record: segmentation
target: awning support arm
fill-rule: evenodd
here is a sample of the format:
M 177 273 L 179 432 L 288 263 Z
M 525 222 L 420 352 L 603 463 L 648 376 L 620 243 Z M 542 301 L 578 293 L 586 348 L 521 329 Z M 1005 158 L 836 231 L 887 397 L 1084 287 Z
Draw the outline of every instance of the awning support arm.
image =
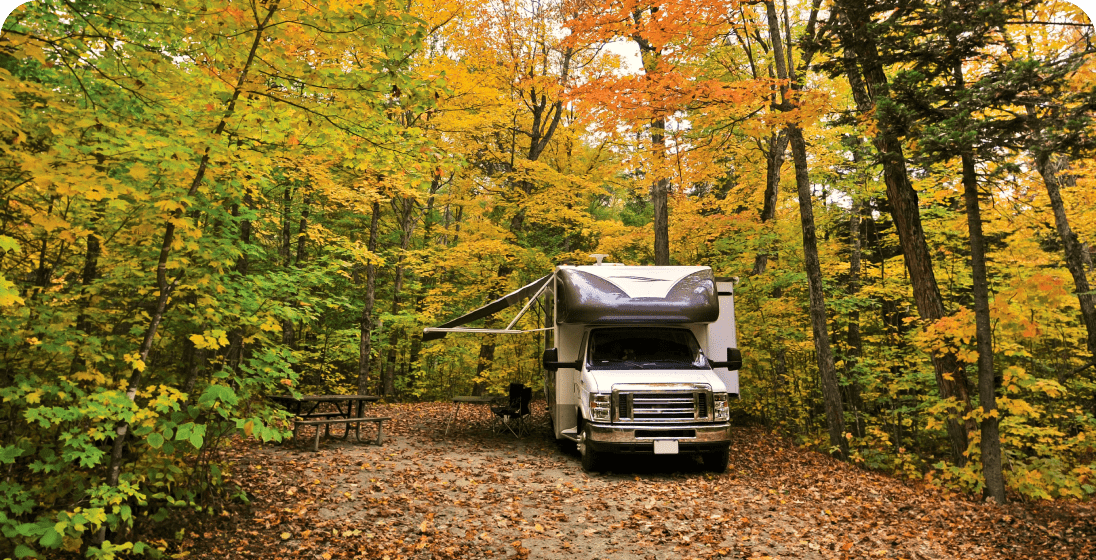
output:
M 550 280 L 544 283 L 538 291 L 531 297 L 527 303 L 518 313 L 506 328 L 508 332 L 524 315 L 539 297 L 544 293 L 551 281 Z M 526 332 L 535 332 L 533 331 L 523 331 Z M 540 331 L 544 329 L 536 329 Z

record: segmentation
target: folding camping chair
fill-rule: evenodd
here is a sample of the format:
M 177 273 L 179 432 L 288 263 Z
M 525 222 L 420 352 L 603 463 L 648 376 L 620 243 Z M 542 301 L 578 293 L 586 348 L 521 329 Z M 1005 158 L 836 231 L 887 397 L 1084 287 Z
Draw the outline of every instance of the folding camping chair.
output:
M 505 430 L 509 430 L 516 437 L 521 437 L 527 433 L 526 419 L 530 416 L 530 404 L 532 396 L 532 388 L 519 383 L 511 383 L 509 387 L 509 398 L 507 406 L 496 406 L 491 408 L 496 420 L 496 433 L 501 433 Z

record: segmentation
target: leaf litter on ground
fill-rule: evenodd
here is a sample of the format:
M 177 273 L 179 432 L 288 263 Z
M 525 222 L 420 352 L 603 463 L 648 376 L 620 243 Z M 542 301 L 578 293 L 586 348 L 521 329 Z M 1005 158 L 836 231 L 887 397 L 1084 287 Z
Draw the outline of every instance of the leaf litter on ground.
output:
M 809 450 L 759 428 L 736 428 L 728 471 L 715 475 L 690 456 L 621 456 L 603 474 L 584 474 L 575 451 L 554 442 L 542 400 L 534 406 L 531 433 L 523 438 L 492 432 L 490 413 L 475 407 L 462 408 L 460 422 L 445 436 L 443 432 L 454 410 L 449 402 L 378 405 L 378 413 L 392 417 L 383 446 L 340 439 L 337 433 L 321 439 L 321 451 L 313 454 L 309 435 L 279 446 L 240 441 L 228 455 L 236 484 L 251 498 L 249 505 L 188 521 L 174 546 L 194 559 L 228 558 L 513 559 L 611 558 L 616 559 L 802 558 L 1013 559 L 1084 559 L 1096 557 L 1096 511 L 1091 504 L 1065 501 L 1009 504 L 999 507 L 928 485 L 916 484 L 863 470 Z

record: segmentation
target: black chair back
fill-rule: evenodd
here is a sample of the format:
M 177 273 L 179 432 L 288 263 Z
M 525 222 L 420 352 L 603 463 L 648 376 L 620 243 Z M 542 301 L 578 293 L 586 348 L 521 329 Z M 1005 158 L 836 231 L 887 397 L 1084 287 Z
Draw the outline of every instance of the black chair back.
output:
M 519 409 L 520 416 L 525 416 L 530 414 L 530 405 L 532 397 L 532 387 L 523 387 L 521 395 L 521 399 Z
M 520 383 L 510 383 L 509 388 L 509 408 L 518 411 L 521 407 L 522 396 L 525 389 L 524 385 Z

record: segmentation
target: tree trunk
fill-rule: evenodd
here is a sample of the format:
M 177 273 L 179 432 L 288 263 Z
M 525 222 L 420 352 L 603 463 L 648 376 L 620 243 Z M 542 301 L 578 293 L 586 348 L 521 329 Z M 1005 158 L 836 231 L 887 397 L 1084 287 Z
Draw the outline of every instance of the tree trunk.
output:
M 306 256 L 306 250 L 308 237 L 307 233 L 308 221 L 310 213 L 310 208 L 311 194 L 306 194 L 302 202 L 301 217 L 299 221 L 295 262 L 299 266 Z
M 369 378 L 371 363 L 371 337 L 374 326 L 375 287 L 376 267 L 371 259 L 366 266 L 366 300 L 360 318 L 359 358 L 357 388 L 358 394 L 369 394 Z M 380 203 L 375 201 L 373 204 L 367 248 L 371 254 L 375 254 L 377 244 Z
M 181 208 L 173 211 L 172 218 L 165 223 L 163 237 L 156 267 L 157 287 L 159 294 L 137 357 L 142 365 L 133 368 L 128 385 L 126 396 L 132 402 L 141 383 L 144 368 L 170 295 L 182 277 L 182 273 L 170 282 L 167 276 L 167 265 L 174 240 L 175 226 L 173 221 L 179 219 L 183 213 Z M 226 109 L 212 135 L 216 137 L 222 134 L 241 94 L 249 72 L 254 61 L 263 35 L 273 15 L 277 11 L 278 3 L 274 0 L 269 6 L 267 14 L 255 29 L 255 37 Z M 107 485 L 112 488 L 117 488 L 121 471 L 121 462 L 129 423 L 122 420 L 117 427 L 107 477 Z M 210 161 L 208 147 L 199 162 L 198 168 L 187 193 L 188 198 L 194 196 L 203 180 Z M 104 541 L 106 528 L 104 524 L 97 535 L 95 543 L 100 544 Z
M 1075 180 L 1074 176 L 1068 172 L 1069 160 L 1065 155 L 1052 158 L 1049 154 L 1036 159 L 1036 166 L 1045 184 L 1053 211 L 1057 230 L 1063 244 L 1067 269 L 1073 278 L 1082 316 L 1087 332 L 1086 344 L 1090 361 L 1096 360 L 1096 294 L 1093 294 L 1086 275 L 1084 260 L 1087 252 L 1070 226 L 1060 191 L 1061 185 L 1072 186 Z
M 852 410 L 856 419 L 857 433 L 862 433 L 859 419 L 863 406 L 860 384 L 854 375 L 856 367 L 863 354 L 863 342 L 860 330 L 860 311 L 855 305 L 849 310 L 847 329 L 847 342 L 845 366 L 848 400 L 848 405 Z M 855 195 L 852 200 L 852 206 L 849 227 L 850 242 L 848 296 L 855 298 L 859 296 L 861 284 L 861 255 L 862 251 L 860 235 L 861 223 L 861 214 L 864 210 L 865 206 Z
M 775 220 L 775 214 L 779 199 L 779 188 L 781 177 L 781 169 L 784 162 L 788 141 L 787 133 L 782 130 L 770 135 L 768 142 L 768 149 L 765 154 L 766 160 L 766 186 L 760 220 L 764 226 Z M 757 253 L 751 275 L 762 275 L 766 270 L 769 256 L 768 247 L 764 247 Z
M 1003 477 L 1000 439 L 996 404 L 993 351 L 986 262 L 976 175 L 973 154 L 966 152 L 961 155 L 962 163 L 962 173 L 971 251 L 974 301 L 975 306 L 979 380 L 979 394 L 982 411 L 980 451 L 985 483 L 984 494 L 995 499 L 997 504 L 1005 504 L 1005 489 Z
M 292 206 L 292 197 L 293 189 L 288 183 L 283 190 L 282 213 L 282 224 L 279 247 L 279 254 L 283 267 L 288 267 L 290 263 L 290 252 L 292 235 L 291 232 L 291 221 L 290 217 Z
M 946 315 L 942 297 L 935 278 L 932 261 L 920 220 L 918 197 L 908 178 L 903 150 L 895 124 L 887 113 L 877 107 L 877 100 L 887 97 L 888 83 L 872 34 L 866 30 L 872 23 L 862 4 L 853 0 L 835 0 L 834 9 L 847 20 L 847 24 L 838 26 L 839 40 L 846 54 L 842 59 L 858 110 L 865 115 L 874 114 L 878 124 L 873 142 L 882 162 L 888 200 L 907 268 L 919 314 L 926 323 L 936 322 Z M 931 357 L 941 398 L 954 399 L 955 405 L 949 407 L 946 423 L 953 459 L 959 466 L 966 465 L 967 434 L 975 428 L 973 419 L 962 420 L 971 410 L 968 381 L 953 352 L 938 356 L 934 353 Z
M 660 175 L 660 171 L 654 168 L 662 163 L 665 159 L 666 148 L 665 129 L 665 118 L 659 118 L 652 121 L 651 125 L 652 149 L 652 169 L 655 173 L 655 177 L 652 182 L 650 194 L 653 207 L 654 250 L 654 265 L 665 266 L 670 264 L 670 258 L 668 228 L 668 209 L 669 179 Z
M 844 460 L 848 458 L 848 444 L 844 434 L 844 413 L 842 399 L 836 375 L 828 328 L 828 324 L 817 245 L 810 186 L 806 144 L 800 127 L 796 124 L 789 124 L 786 129 L 792 153 L 799 201 L 805 262 L 810 296 L 810 315 L 825 406 L 828 429 L 831 446 L 837 449 L 839 457 Z M 792 69 L 786 67 L 781 33 L 774 2 L 768 0 L 765 2 L 776 70 L 779 78 L 788 81 L 793 89 L 798 89 L 797 79 Z M 784 103 L 790 101 L 786 89 L 782 87 L 781 96 Z
M 650 122 L 651 148 L 650 176 L 651 182 L 650 193 L 654 213 L 653 217 L 654 243 L 653 249 L 654 264 L 662 266 L 670 264 L 668 225 L 668 195 L 670 187 L 669 179 L 661 176 L 661 167 L 665 160 L 666 150 L 665 128 L 666 122 L 665 117 L 652 114 Z M 660 72 L 658 65 L 662 53 L 642 35 L 636 34 L 632 36 L 639 49 L 641 61 L 645 74 L 649 76 Z M 634 22 L 639 26 L 645 9 L 641 8 L 633 13 Z M 657 5 L 648 7 L 652 16 L 659 11 L 659 7 Z M 654 100 L 648 100 L 652 105 Z
M 800 129 L 795 125 L 787 127 L 793 156 L 799 201 L 804 249 L 810 296 L 810 315 L 825 405 L 830 443 L 839 450 L 839 457 L 844 460 L 848 458 L 848 443 L 845 437 L 843 401 L 837 379 L 828 329 L 828 320 L 823 291 L 807 165 L 806 146 Z
M 414 199 L 407 197 L 402 197 L 398 207 L 396 200 L 392 201 L 393 210 L 398 214 L 401 234 L 399 252 L 394 272 L 393 289 L 391 312 L 394 316 L 399 314 L 402 301 L 402 291 L 405 272 L 403 262 L 404 255 L 408 249 L 414 228 L 413 220 L 415 207 Z M 393 327 L 390 333 L 385 366 L 382 379 L 382 394 L 387 397 L 395 395 L 395 371 L 397 355 L 398 343 L 403 333 L 403 327 Z

